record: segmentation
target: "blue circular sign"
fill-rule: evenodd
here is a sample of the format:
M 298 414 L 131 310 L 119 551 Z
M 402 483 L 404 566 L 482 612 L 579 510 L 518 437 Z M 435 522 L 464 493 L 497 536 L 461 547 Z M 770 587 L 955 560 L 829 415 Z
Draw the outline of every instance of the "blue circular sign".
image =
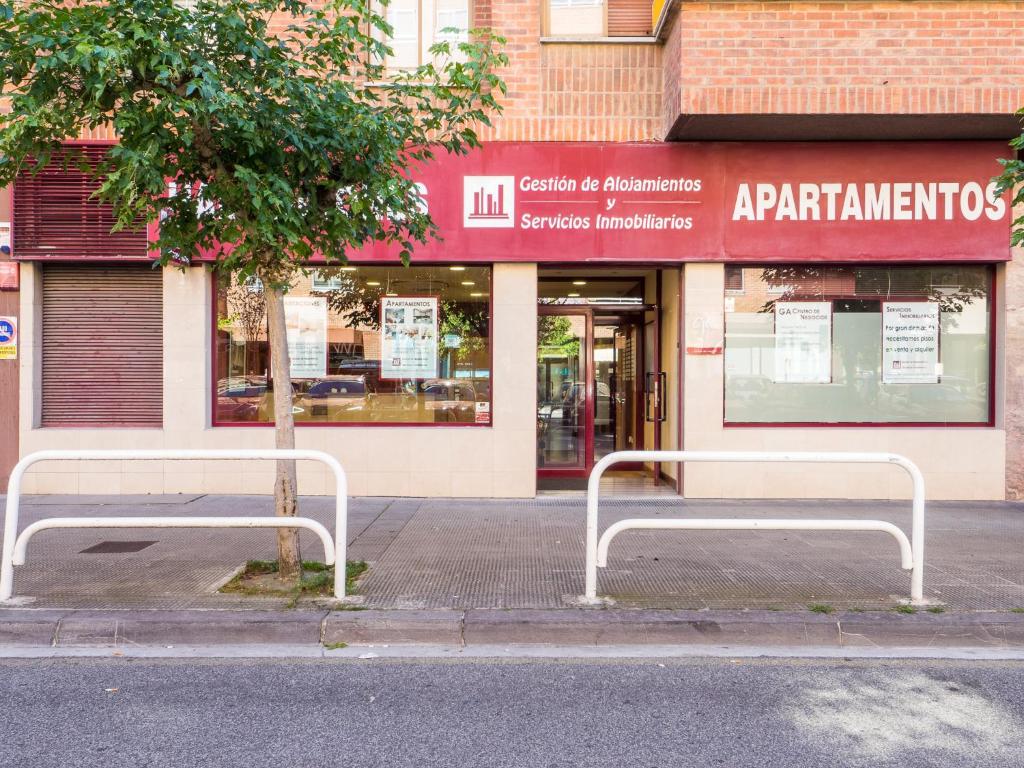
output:
M 14 339 L 15 331 L 14 324 L 7 320 L 0 320 L 0 344 L 8 344 Z

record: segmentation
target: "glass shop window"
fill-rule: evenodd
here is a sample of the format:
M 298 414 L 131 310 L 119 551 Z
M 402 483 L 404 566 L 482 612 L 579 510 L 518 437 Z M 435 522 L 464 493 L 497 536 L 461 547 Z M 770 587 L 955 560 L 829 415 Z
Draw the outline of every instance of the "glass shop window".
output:
M 490 424 L 490 296 L 491 268 L 487 267 L 432 266 L 394 267 L 349 266 L 313 270 L 296 278 L 285 299 L 291 378 L 289 386 L 296 424 Z M 215 365 L 217 379 L 214 408 L 214 424 L 273 423 L 273 397 L 283 388 L 270 378 L 266 309 L 262 283 L 257 280 L 240 281 L 224 274 L 218 278 Z
M 991 422 L 993 268 L 986 266 L 726 266 L 725 327 L 725 422 L 736 424 L 987 424 Z

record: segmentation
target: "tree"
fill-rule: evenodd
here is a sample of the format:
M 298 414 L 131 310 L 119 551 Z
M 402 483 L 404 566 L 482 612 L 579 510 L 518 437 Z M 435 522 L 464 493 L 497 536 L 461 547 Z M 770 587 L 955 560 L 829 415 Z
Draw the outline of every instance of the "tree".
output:
M 391 31 L 378 3 L 368 0 L 99 0 L 0 0 L 0 77 L 10 109 L 0 130 L 0 187 L 12 182 L 20 171 L 45 167 L 66 138 L 111 126 L 119 141 L 99 164 L 75 161 L 99 182 L 97 198 L 114 205 L 118 228 L 159 220 L 160 264 L 187 264 L 202 256 L 245 280 L 256 276 L 265 287 L 272 377 L 278 386 L 274 406 L 277 447 L 294 448 L 289 366 L 283 297 L 297 271 L 318 255 L 330 263 L 344 263 L 348 253 L 372 241 L 385 241 L 408 263 L 415 245 L 439 234 L 411 175 L 436 152 L 463 153 L 480 144 L 474 128 L 488 124 L 505 87 L 496 70 L 507 64 L 499 38 L 474 29 L 463 42 L 442 42 L 431 47 L 432 61 L 412 71 L 394 74 L 386 69 Z M 294 462 L 278 462 L 275 486 L 277 514 L 295 515 L 297 506 Z M 283 530 L 278 539 L 281 577 L 297 578 L 301 572 L 297 533 Z M 166 197 L 170 180 L 176 193 Z
M 1011 141 L 1010 146 L 1018 152 L 1016 158 L 999 160 L 1004 168 L 1003 173 L 995 179 L 997 183 L 997 193 L 1001 194 L 1007 191 L 1011 192 L 1012 206 L 1024 207 L 1024 158 L 1020 157 L 1024 150 L 1024 129 L 1021 135 Z M 1024 246 L 1024 212 L 1012 222 L 1011 244 L 1017 246 Z M 1017 113 L 1024 122 L 1024 107 Z

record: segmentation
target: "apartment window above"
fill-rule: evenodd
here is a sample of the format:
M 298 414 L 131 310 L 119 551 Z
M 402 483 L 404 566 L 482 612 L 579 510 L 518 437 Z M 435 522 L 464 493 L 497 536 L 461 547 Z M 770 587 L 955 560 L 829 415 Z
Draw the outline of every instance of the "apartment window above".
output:
M 451 44 L 454 59 L 458 59 L 457 43 L 468 41 L 468 32 L 470 25 L 470 0 L 391 0 L 386 5 L 382 4 L 382 14 L 392 28 L 392 36 L 389 43 L 393 53 L 385 63 L 388 70 L 412 70 L 431 61 L 430 48 L 436 43 L 447 42 Z
M 651 34 L 652 20 L 650 0 L 546 0 L 543 35 L 554 37 L 618 37 L 647 36 Z
M 606 36 L 606 9 L 605 0 L 548 0 L 545 30 L 545 35 L 556 36 Z

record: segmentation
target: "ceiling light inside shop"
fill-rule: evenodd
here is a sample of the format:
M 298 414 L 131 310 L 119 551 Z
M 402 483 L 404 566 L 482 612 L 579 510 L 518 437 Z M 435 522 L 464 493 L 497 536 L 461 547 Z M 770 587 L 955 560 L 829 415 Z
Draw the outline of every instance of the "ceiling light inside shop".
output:
M 386 293 L 385 296 L 390 297 L 396 297 L 399 295 L 395 293 Z
M 470 296 L 473 297 L 481 297 L 485 295 L 487 295 L 481 292 L 471 292 Z
M 462 280 L 461 285 L 466 286 L 474 286 L 476 282 L 472 281 L 463 281 Z
M 378 281 L 367 281 L 366 285 L 371 286 L 379 286 L 382 284 Z
M 450 270 L 453 271 L 463 271 L 467 268 L 464 266 L 450 266 Z
M 566 295 L 571 298 L 579 297 L 581 295 L 577 292 L 571 292 Z
M 351 266 L 340 267 L 340 271 L 347 272 L 352 272 L 356 271 L 359 267 Z
M 582 280 L 577 280 L 572 282 L 572 284 L 576 286 L 583 286 L 587 284 L 586 281 Z

